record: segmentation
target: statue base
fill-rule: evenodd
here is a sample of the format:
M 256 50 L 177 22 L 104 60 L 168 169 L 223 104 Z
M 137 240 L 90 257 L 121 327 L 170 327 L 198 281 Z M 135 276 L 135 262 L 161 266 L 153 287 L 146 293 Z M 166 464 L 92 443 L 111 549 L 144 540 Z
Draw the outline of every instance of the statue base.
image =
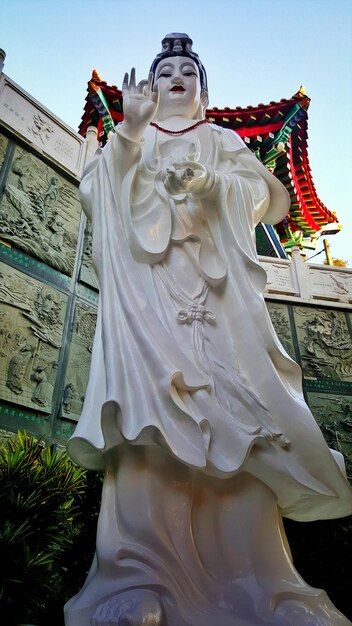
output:
M 98 525 L 96 556 L 84 588 L 65 605 L 65 626 L 223 626 L 347 626 L 351 624 L 331 603 L 324 591 L 308 586 L 294 568 L 277 506 L 275 494 L 259 480 L 245 472 L 223 481 L 181 464 L 159 447 L 135 447 L 125 444 L 112 454 L 107 455 L 101 510 Z

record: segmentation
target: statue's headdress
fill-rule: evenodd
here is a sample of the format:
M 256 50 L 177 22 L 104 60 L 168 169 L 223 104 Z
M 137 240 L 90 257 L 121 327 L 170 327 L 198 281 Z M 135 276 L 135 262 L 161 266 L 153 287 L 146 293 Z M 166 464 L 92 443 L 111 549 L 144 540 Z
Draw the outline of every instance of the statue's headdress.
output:
M 208 91 L 206 71 L 199 58 L 199 57 L 192 49 L 193 42 L 187 34 L 183 33 L 171 33 L 166 35 L 162 41 L 162 51 L 157 55 L 152 64 L 150 70 L 155 76 L 156 69 L 161 60 L 169 57 L 178 56 L 182 56 L 191 58 L 197 66 L 199 70 L 201 86 L 202 90 L 207 92 Z

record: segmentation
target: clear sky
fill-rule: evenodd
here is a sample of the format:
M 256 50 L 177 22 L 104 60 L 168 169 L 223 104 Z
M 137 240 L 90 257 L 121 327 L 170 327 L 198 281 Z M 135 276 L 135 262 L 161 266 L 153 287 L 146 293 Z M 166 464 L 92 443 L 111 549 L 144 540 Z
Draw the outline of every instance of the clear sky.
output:
M 340 234 L 330 237 L 333 255 L 352 262 L 352 162 L 351 139 L 352 123 L 352 4 L 351 0 L 232 0 L 64 0 L 0 0 L 0 46 L 7 54 L 4 72 L 69 125 L 77 130 L 83 110 L 87 84 L 94 67 L 109 84 L 121 86 L 123 74 L 133 65 L 137 67 L 137 77 L 146 78 L 151 61 L 160 50 L 160 41 L 168 32 L 179 31 L 189 33 L 207 71 L 210 95 L 210 106 L 228 107 L 254 105 L 292 96 L 302 83 L 312 100 L 309 112 L 309 151 L 311 167 L 318 195 L 330 211 L 336 211 L 344 229 Z M 321 254 L 315 262 L 324 260 Z

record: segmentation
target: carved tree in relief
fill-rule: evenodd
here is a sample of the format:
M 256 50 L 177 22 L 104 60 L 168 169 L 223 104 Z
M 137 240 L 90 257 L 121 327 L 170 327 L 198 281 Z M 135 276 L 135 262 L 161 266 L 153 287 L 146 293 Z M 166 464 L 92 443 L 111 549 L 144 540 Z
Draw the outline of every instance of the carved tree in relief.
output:
M 67 274 L 71 274 L 73 269 L 80 213 L 80 206 L 77 189 L 71 184 L 35 156 L 21 148 L 16 147 L 14 156 L 6 182 L 5 191 L 0 204 L 0 237 Z
M 308 393 L 308 402 L 313 414 L 319 425 L 329 446 L 343 453 L 345 457 L 349 477 L 352 479 L 352 396 L 344 395 L 323 394 L 314 392 Z
M 304 374 L 305 377 L 352 381 L 352 341 L 348 329 L 345 317 L 343 312 L 321 309 L 311 309 L 298 307 L 294 310 L 297 323 L 297 330 Z
M 270 317 L 276 332 L 284 348 L 289 355 L 294 359 L 296 358 L 295 355 L 292 336 L 289 319 L 287 305 L 279 304 L 268 302 L 267 305 Z

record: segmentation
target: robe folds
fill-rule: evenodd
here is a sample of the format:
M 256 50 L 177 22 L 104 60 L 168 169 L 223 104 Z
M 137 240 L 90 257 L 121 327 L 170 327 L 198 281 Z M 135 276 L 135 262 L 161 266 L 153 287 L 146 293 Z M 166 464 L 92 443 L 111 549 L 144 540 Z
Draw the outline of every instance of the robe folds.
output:
M 263 296 L 266 277 L 256 258 L 254 230 L 258 222 L 280 221 L 287 211 L 280 183 L 259 163 L 236 134 L 207 123 L 181 137 L 168 136 L 149 126 L 141 143 L 130 141 L 118 129 L 103 150 L 99 150 L 87 167 L 80 187 L 83 207 L 93 223 L 93 260 L 100 286 L 100 299 L 89 381 L 81 418 L 67 448 L 72 459 L 83 467 L 98 469 L 104 467 L 103 456 L 125 441 L 132 445 L 163 446 L 175 459 L 199 471 L 224 480 L 244 471 L 262 480 L 276 495 L 281 514 L 300 521 L 343 516 L 352 513 L 351 491 L 341 469 L 341 455 L 330 451 L 302 395 L 300 367 L 284 352 L 271 323 Z M 163 171 L 178 162 L 200 162 L 209 169 L 211 182 L 208 193 L 199 196 L 167 194 L 163 182 Z

